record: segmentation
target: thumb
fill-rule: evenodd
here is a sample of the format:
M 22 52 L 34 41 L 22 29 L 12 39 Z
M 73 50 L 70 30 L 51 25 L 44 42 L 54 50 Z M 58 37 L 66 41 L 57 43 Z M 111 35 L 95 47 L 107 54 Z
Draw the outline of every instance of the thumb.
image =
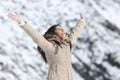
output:
M 80 13 L 80 14 L 81 19 L 85 18 L 84 17 L 82 13 Z
M 19 24 L 22 20 L 18 12 L 15 12 L 15 13 L 17 16 L 17 21 Z
M 17 12 L 14 13 L 18 16 L 19 16 L 19 13 Z

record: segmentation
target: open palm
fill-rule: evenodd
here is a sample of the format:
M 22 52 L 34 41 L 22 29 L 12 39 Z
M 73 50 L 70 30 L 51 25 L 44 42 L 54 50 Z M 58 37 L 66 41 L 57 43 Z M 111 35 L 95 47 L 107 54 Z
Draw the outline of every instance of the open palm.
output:
M 86 19 L 83 15 L 83 14 L 80 13 L 80 16 L 82 20 L 83 21 L 85 22 L 86 25 Z
M 9 12 L 8 17 L 13 20 L 18 22 L 19 24 L 22 20 L 20 16 L 17 12 L 14 13 L 10 13 Z

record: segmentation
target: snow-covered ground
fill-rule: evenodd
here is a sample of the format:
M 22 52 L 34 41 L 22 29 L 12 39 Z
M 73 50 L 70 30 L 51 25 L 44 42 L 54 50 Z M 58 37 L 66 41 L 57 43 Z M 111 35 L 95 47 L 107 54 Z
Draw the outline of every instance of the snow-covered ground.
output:
M 66 31 L 66 32 L 70 32 L 71 28 L 75 26 L 77 22 L 80 18 L 78 13 L 82 13 L 86 16 L 87 22 L 87 24 L 81 33 L 80 37 L 77 39 L 73 47 L 72 52 L 72 60 L 74 75 L 74 80 L 120 80 L 120 35 L 119 37 L 120 31 L 120 1 L 118 0 L 63 0 L 1 0 L 0 3 L 0 80 L 46 80 L 46 78 L 48 70 L 48 65 L 45 64 L 36 49 L 36 45 L 30 37 L 21 29 L 17 23 L 9 19 L 8 20 L 7 14 L 10 12 L 19 12 L 23 19 L 27 21 L 30 24 L 42 34 L 52 25 L 58 23 L 62 25 Z

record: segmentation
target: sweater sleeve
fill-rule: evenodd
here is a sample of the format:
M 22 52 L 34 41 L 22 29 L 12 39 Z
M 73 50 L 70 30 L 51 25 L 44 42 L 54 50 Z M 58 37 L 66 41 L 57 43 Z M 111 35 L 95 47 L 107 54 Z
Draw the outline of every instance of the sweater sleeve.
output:
M 85 25 L 86 21 L 85 23 L 85 20 L 81 20 L 83 19 L 79 20 L 75 27 L 73 28 L 71 33 L 70 34 L 70 39 L 72 45 L 74 42 L 78 37 L 80 33 Z
M 52 45 L 53 47 L 53 44 L 45 39 L 41 34 L 38 34 L 40 33 L 29 25 L 30 24 L 25 23 L 24 25 L 20 25 L 21 27 L 21 29 L 22 27 L 24 31 L 27 32 L 27 33 L 39 47 L 42 47 L 40 48 L 44 50 L 42 51 L 48 51 L 46 50 L 51 48 Z

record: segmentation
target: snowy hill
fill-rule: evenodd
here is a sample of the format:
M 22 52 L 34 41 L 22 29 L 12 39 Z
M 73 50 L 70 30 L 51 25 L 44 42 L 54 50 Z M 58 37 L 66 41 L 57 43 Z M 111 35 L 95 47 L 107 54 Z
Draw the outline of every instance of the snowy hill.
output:
M 87 20 L 87 24 L 79 37 L 76 41 L 73 47 L 72 52 L 72 62 L 74 73 L 74 80 L 120 80 L 120 35 L 120 9 L 119 11 L 120 5 L 120 1 L 118 0 L 64 0 L 1 0 L 0 3 L 0 80 L 46 80 L 47 73 L 48 69 L 48 65 L 45 64 L 36 49 L 36 45 L 30 37 L 21 29 L 17 23 L 8 19 L 7 14 L 10 12 L 19 12 L 23 19 L 27 21 L 30 24 L 42 34 L 52 25 L 58 23 L 62 25 L 67 32 L 70 32 L 71 28 L 73 28 L 79 19 L 80 19 L 79 14 L 80 12 L 84 14 L 86 16 Z

